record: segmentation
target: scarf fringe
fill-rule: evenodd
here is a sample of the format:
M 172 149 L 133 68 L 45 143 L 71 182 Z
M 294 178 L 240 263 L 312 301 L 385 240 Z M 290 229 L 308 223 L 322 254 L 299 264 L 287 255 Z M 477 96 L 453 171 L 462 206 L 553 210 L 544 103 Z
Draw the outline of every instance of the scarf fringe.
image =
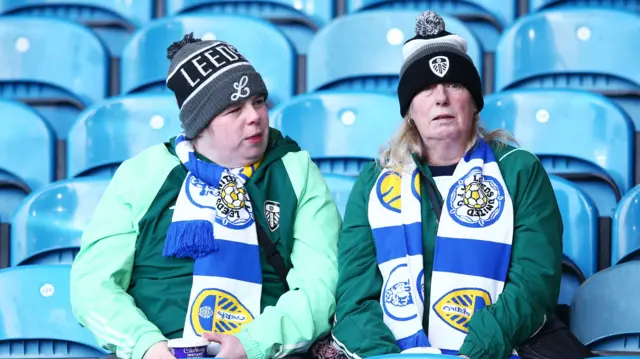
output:
M 163 251 L 163 256 L 167 257 L 186 258 L 192 258 L 194 259 L 204 257 L 218 250 L 218 246 L 213 234 L 213 226 L 211 222 L 204 220 L 193 220 L 191 221 L 186 221 L 172 222 L 169 228 Z

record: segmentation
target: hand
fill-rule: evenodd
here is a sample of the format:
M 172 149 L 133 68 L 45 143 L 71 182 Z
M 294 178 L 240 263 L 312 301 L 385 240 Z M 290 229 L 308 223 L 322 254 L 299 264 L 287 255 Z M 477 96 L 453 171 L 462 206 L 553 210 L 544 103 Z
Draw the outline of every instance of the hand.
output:
M 228 335 L 215 333 L 203 333 L 204 338 L 210 341 L 216 342 L 220 344 L 220 352 L 215 356 L 219 358 L 230 359 L 247 359 L 246 353 L 244 348 L 240 341 L 236 337 L 232 335 Z
M 166 341 L 162 341 L 154 344 L 147 350 L 142 359 L 176 359 L 169 349 Z
M 459 355 L 459 357 L 463 358 L 470 359 L 470 358 L 464 355 Z

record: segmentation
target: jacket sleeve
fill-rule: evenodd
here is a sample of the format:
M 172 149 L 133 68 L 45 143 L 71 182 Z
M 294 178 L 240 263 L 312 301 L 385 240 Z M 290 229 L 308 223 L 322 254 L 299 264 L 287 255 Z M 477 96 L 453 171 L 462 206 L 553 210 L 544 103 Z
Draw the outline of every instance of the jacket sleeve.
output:
M 514 199 L 514 233 L 511 264 L 506 285 L 496 303 L 475 313 L 469 324 L 469 332 L 459 352 L 473 359 L 484 359 L 507 358 L 517 346 L 532 336 L 545 322 L 547 313 L 552 313 L 557 303 L 561 276 L 562 246 L 562 238 L 563 228 L 561 216 L 549 177 L 536 157 L 530 153 L 522 151 L 524 155 L 507 157 L 512 161 L 517 161 L 526 169 L 517 174 L 515 188 L 509 191 L 522 194 Z
M 256 319 L 244 326 L 236 336 L 244 346 L 248 359 L 278 358 L 292 353 L 306 351 L 317 338 L 330 331 L 330 320 L 335 310 L 335 289 L 338 275 L 337 262 L 337 241 L 341 223 L 340 215 L 319 169 L 310 161 L 308 153 L 302 151 L 286 155 L 283 160 L 298 200 L 298 206 L 293 231 L 294 240 L 291 256 L 292 267 L 288 273 L 287 280 L 290 290 L 282 295 L 275 306 L 266 307 Z
M 334 340 L 348 356 L 355 358 L 360 358 L 401 352 L 391 331 L 383 322 L 383 315 L 379 300 L 383 283 L 382 277 L 378 269 L 374 241 L 368 218 L 368 201 L 369 193 L 372 187 L 371 182 L 377 178 L 375 167 L 371 166 L 363 170 L 352 190 L 346 209 L 345 218 L 339 241 L 339 275 L 337 295 L 336 322 L 333 329 Z
M 79 322 L 92 332 L 101 346 L 115 353 L 120 359 L 140 359 L 151 345 L 165 339 L 158 328 L 154 326 L 136 306 L 133 299 L 126 292 L 130 281 L 137 236 L 131 206 L 127 201 L 125 193 L 131 183 L 126 179 L 126 162 L 120 168 L 105 191 L 82 238 L 81 248 L 72 266 L 70 282 L 71 288 L 71 303 L 73 311 Z

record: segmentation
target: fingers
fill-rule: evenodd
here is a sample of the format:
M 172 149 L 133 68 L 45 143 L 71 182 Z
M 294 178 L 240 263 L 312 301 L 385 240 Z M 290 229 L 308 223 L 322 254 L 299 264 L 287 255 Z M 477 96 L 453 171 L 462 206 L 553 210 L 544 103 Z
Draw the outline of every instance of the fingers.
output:
M 203 333 L 203 337 L 208 340 L 211 341 L 213 341 L 221 344 L 224 339 L 225 335 L 220 334 L 211 332 L 212 333 Z

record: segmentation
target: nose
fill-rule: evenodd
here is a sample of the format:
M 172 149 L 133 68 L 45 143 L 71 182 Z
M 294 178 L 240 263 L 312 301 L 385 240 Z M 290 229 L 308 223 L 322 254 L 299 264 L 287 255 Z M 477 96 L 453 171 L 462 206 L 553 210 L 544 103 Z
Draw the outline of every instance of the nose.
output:
M 434 92 L 434 99 L 437 105 L 442 106 L 448 106 L 449 104 L 448 95 L 444 85 L 443 84 L 439 84 L 435 87 Z
M 254 108 L 253 103 L 252 101 L 248 101 L 245 105 L 244 113 L 245 115 L 245 120 L 247 125 L 254 125 L 258 123 L 260 118 L 258 111 Z

